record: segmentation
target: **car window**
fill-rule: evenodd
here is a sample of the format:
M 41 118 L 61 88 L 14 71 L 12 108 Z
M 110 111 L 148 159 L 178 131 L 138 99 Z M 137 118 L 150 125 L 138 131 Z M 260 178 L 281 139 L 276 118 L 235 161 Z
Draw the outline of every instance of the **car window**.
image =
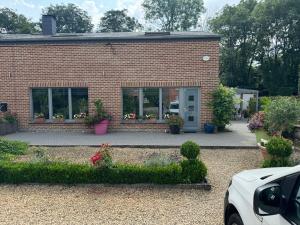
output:
M 292 195 L 292 197 L 289 203 L 286 215 L 287 218 L 297 224 L 300 224 L 300 179 L 298 179 L 297 185 L 296 185 Z

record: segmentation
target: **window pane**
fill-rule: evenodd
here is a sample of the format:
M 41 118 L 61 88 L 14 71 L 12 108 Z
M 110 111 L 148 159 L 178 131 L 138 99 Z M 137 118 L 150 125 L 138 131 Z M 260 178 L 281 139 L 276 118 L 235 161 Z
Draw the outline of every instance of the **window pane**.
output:
M 32 95 L 33 113 L 33 117 L 34 115 L 34 114 L 38 114 L 43 113 L 46 119 L 49 119 L 49 115 L 48 98 L 48 89 L 46 88 L 42 89 L 32 89 Z
M 75 114 L 86 113 L 87 115 L 88 111 L 88 89 L 86 88 L 72 88 L 71 92 L 72 94 L 72 114 L 73 119 Z
M 157 88 L 144 88 L 143 91 L 143 115 L 145 118 L 146 119 L 158 119 L 159 117 L 159 89 Z
M 123 89 L 123 118 L 126 119 L 135 119 L 139 114 L 139 89 L 135 88 L 125 88 L 127 89 Z M 129 114 L 131 114 L 130 118 L 128 118 L 129 116 Z M 136 116 L 133 116 L 134 115 Z
M 53 116 L 55 116 L 55 114 L 63 114 L 65 119 L 69 119 L 69 115 L 68 96 L 68 89 L 66 88 L 56 88 L 52 89 L 52 96 L 53 112 Z
M 163 88 L 162 93 L 162 106 L 163 118 L 164 118 L 168 117 L 166 116 L 172 114 L 178 115 L 179 113 L 179 88 Z

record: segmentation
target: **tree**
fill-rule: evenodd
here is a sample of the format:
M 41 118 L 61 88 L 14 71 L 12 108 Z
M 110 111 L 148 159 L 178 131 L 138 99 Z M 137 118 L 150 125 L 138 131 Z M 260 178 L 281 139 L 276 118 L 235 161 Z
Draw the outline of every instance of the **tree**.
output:
M 91 22 L 91 18 L 86 11 L 83 10 L 74 4 L 60 5 L 56 4 L 58 5 L 51 5 L 43 10 L 43 13 L 55 16 L 56 20 L 57 28 L 57 32 L 62 33 L 80 33 L 91 32 L 93 26 Z
M 298 89 L 298 67 L 300 63 L 300 43 L 299 39 L 300 33 L 300 7 L 299 0 L 264 0 L 260 1 L 252 0 L 242 0 L 237 6 L 225 6 L 221 12 L 214 18 L 210 21 L 211 29 L 215 32 L 222 34 L 221 63 L 220 76 L 223 83 L 229 86 L 248 88 L 259 88 L 264 94 L 273 95 L 289 95 L 296 94 Z
M 227 5 L 223 8 L 222 12 L 210 21 L 210 26 L 213 31 L 222 35 L 221 44 L 222 44 L 221 53 L 221 65 L 220 76 L 223 84 L 233 87 L 250 88 L 257 88 L 257 74 L 253 67 L 253 63 L 255 62 L 256 51 L 258 46 L 256 34 L 256 29 L 255 18 L 251 15 L 257 4 L 256 0 L 242 0 L 237 6 L 231 6 Z
M 14 11 L 8 8 L 0 8 L 0 28 L 5 28 L 8 33 L 32 33 L 36 31 L 34 27 L 34 23 L 33 23 L 23 15 L 22 14 L 18 14 Z
M 125 9 L 123 10 L 113 10 L 107 11 L 104 15 L 100 20 L 99 29 L 100 32 L 129 32 L 134 31 L 137 29 L 141 29 L 142 25 L 138 22 L 138 20 L 133 17 L 129 17 L 127 14 L 127 10 Z
M 203 0 L 144 0 L 142 5 L 145 11 L 145 19 L 151 22 L 155 23 L 159 25 L 161 30 L 166 31 L 187 31 L 192 27 L 196 27 L 200 16 L 205 10 L 203 4 Z

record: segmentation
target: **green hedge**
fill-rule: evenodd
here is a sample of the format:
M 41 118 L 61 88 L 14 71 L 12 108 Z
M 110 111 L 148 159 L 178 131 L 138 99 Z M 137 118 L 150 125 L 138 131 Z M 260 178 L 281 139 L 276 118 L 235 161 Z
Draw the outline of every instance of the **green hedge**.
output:
M 0 136 L 0 154 L 8 154 L 19 155 L 23 154 L 28 150 L 29 146 L 26 142 L 18 141 L 9 140 L 4 138 L 1 138 Z
M 73 164 L 60 162 L 50 163 L 47 164 L 43 163 L 33 163 L 23 162 L 19 163 L 7 162 L 0 162 L 0 183 L 48 183 L 57 184 L 61 183 L 65 184 L 88 183 L 109 183 L 113 184 L 115 183 L 122 184 L 144 183 L 167 184 L 185 183 L 182 177 L 182 171 L 180 165 L 172 164 L 167 166 L 155 167 L 148 167 L 140 165 L 121 165 L 119 164 L 110 169 L 98 169 L 88 165 Z

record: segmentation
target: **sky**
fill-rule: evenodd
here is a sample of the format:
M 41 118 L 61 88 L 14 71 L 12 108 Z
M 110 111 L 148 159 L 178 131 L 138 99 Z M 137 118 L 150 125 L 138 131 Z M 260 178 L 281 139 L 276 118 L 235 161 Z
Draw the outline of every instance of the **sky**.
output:
M 39 21 L 39 19 L 42 13 L 42 9 L 50 5 L 50 4 L 73 3 L 77 5 L 87 11 L 92 18 L 92 23 L 96 26 L 99 22 L 102 15 L 107 11 L 111 9 L 128 9 L 128 14 L 137 18 L 141 23 L 145 23 L 143 16 L 143 11 L 141 6 L 142 0 L 78 0 L 0 0 L 0 7 L 7 7 L 13 9 L 31 19 L 35 22 Z M 207 11 L 206 12 L 205 17 L 210 17 L 220 10 L 226 4 L 232 5 L 237 4 L 240 0 L 204 0 L 204 5 Z

